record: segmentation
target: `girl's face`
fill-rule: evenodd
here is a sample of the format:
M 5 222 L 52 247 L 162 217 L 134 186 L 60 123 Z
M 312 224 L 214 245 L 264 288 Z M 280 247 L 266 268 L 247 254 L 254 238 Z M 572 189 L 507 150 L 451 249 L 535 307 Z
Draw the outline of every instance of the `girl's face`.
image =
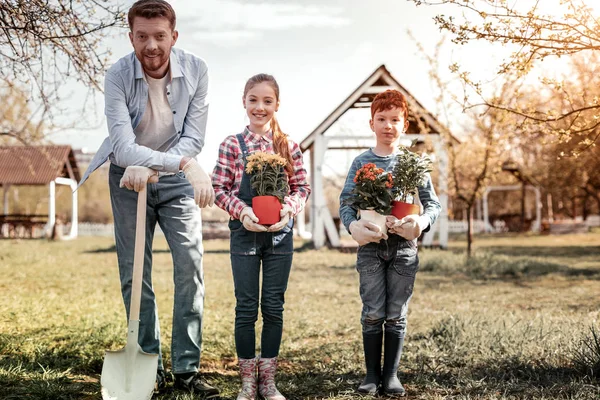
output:
M 273 87 L 267 82 L 261 82 L 251 88 L 243 99 L 243 104 L 250 121 L 250 127 L 253 131 L 258 130 L 262 131 L 262 128 L 268 127 L 274 114 L 278 109 L 279 104 Z

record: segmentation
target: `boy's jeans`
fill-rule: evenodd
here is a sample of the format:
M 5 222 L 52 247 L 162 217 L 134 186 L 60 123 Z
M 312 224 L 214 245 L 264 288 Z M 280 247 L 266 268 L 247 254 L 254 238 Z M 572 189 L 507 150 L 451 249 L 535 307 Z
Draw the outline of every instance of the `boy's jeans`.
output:
M 173 175 L 161 176 L 158 183 L 148 184 L 146 227 L 146 243 L 140 312 L 139 343 L 143 350 L 149 353 L 159 354 L 159 369 L 163 368 L 160 347 L 160 334 L 157 305 L 151 279 L 152 267 L 152 243 L 157 221 L 164 233 L 170 249 L 173 261 L 174 287 L 174 300 L 171 353 L 172 359 L 172 369 L 174 373 L 194 372 L 198 370 L 200 355 L 204 288 L 202 262 L 203 250 L 202 243 L 201 214 L 194 200 L 193 189 L 182 173 Z M 135 236 L 137 200 L 138 193 L 118 186 L 125 169 L 114 165 L 110 165 L 109 182 L 112 207 L 114 216 L 115 237 L 123 299 L 128 317 L 130 304 Z
M 396 333 L 403 338 L 406 332 L 408 305 L 413 292 L 413 287 L 418 267 L 418 259 L 416 241 L 408 241 L 397 235 L 391 234 L 388 240 L 382 240 L 378 243 L 371 243 L 359 247 L 357 259 L 357 270 L 360 275 L 360 294 L 363 305 L 361 320 L 364 333 L 381 333 L 383 324 L 385 321 L 385 330 Z

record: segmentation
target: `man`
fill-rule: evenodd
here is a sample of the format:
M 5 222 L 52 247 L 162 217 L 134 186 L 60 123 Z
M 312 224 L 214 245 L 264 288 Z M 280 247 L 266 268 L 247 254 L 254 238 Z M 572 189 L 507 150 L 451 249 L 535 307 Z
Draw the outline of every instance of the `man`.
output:
M 159 354 L 157 385 L 159 390 L 166 386 L 166 375 L 161 356 L 158 314 L 151 278 L 152 257 L 151 248 L 156 222 L 160 225 L 171 251 L 174 265 L 174 307 L 171 352 L 175 387 L 210 398 L 218 396 L 219 391 L 202 380 L 198 372 L 200 356 L 204 289 L 202 262 L 201 208 L 214 203 L 214 193 L 210 179 L 194 159 L 200 152 L 204 143 L 208 107 L 207 98 L 208 76 L 205 62 L 192 54 L 173 48 L 179 35 L 175 28 L 176 17 L 173 8 L 164 0 L 138 0 L 128 12 L 129 37 L 135 51 L 119 60 L 108 70 L 105 82 L 105 106 L 109 135 L 95 156 L 82 181 L 109 158 L 111 162 L 109 177 L 110 194 L 115 224 L 115 236 L 123 299 L 128 315 L 132 279 L 137 193 L 148 184 L 146 244 L 141 305 L 139 343 L 145 352 Z

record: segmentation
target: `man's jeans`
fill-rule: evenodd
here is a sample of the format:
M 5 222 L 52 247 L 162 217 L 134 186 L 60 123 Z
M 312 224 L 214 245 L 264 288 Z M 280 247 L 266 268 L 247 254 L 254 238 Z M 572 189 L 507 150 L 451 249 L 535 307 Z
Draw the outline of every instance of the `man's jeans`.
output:
M 146 227 L 146 243 L 140 312 L 139 343 L 144 352 L 159 354 L 159 368 L 163 368 L 160 347 L 160 332 L 157 307 L 151 279 L 152 265 L 152 243 L 157 221 L 164 233 L 172 255 L 174 276 L 174 300 L 171 353 L 172 361 L 172 369 L 174 373 L 196 372 L 199 368 L 204 290 L 202 259 L 203 254 L 200 210 L 195 203 L 193 189 L 182 173 L 173 175 L 161 176 L 158 183 L 148 184 Z M 110 165 L 109 184 L 114 220 L 116 245 L 123 298 L 128 318 L 130 303 L 136 223 L 137 192 L 119 187 L 124 169 L 115 165 Z
M 397 235 L 390 234 L 388 240 L 383 240 L 378 243 L 371 243 L 359 247 L 357 259 L 357 270 L 360 275 L 360 294 L 363 305 L 361 320 L 364 333 L 381 333 L 385 321 L 385 329 L 402 337 L 406 334 L 408 305 L 413 292 L 413 288 L 418 267 L 418 259 L 416 242 L 406 240 Z
M 261 358 L 272 358 L 278 356 L 282 336 L 283 322 L 284 298 L 291 269 L 293 254 L 293 232 L 290 224 L 281 231 L 276 233 L 263 232 L 257 233 L 248 231 L 242 226 L 231 231 L 230 245 L 231 259 L 236 301 L 235 333 L 237 357 L 247 359 L 255 357 L 255 324 L 258 318 L 260 269 L 262 260 L 262 293 L 260 297 L 260 303 L 263 321 L 263 325 L 261 341 Z

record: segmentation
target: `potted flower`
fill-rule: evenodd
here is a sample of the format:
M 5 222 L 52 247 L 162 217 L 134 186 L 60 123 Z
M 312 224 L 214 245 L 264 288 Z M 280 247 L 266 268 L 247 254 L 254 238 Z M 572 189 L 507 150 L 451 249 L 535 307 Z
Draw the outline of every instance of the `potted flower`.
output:
M 280 221 L 280 211 L 285 197 L 289 192 L 288 180 L 284 168 L 287 162 L 286 159 L 276 154 L 271 154 L 263 152 L 255 152 L 247 157 L 246 173 L 251 175 L 251 186 L 257 195 L 252 198 L 252 207 L 253 211 L 259 220 L 259 224 L 266 225 L 270 225 Z
M 399 219 L 412 214 L 419 214 L 420 210 L 419 204 L 414 204 L 414 199 L 418 191 L 418 187 L 425 184 L 427 177 L 427 173 L 432 172 L 432 160 L 426 155 L 421 156 L 408 150 L 405 146 L 399 146 L 399 152 L 396 157 L 396 163 L 392 171 L 393 187 L 392 191 L 394 199 L 392 203 L 392 215 Z
M 374 223 L 381 228 L 384 233 L 387 231 L 386 222 L 386 215 L 390 214 L 392 208 L 391 203 L 393 199 L 392 194 L 392 186 L 393 182 L 391 173 L 385 172 L 383 168 L 379 168 L 373 163 L 368 163 L 358 169 L 354 178 L 355 186 L 352 191 L 352 196 L 346 199 L 345 202 L 350 205 L 359 210 L 360 218 Z

